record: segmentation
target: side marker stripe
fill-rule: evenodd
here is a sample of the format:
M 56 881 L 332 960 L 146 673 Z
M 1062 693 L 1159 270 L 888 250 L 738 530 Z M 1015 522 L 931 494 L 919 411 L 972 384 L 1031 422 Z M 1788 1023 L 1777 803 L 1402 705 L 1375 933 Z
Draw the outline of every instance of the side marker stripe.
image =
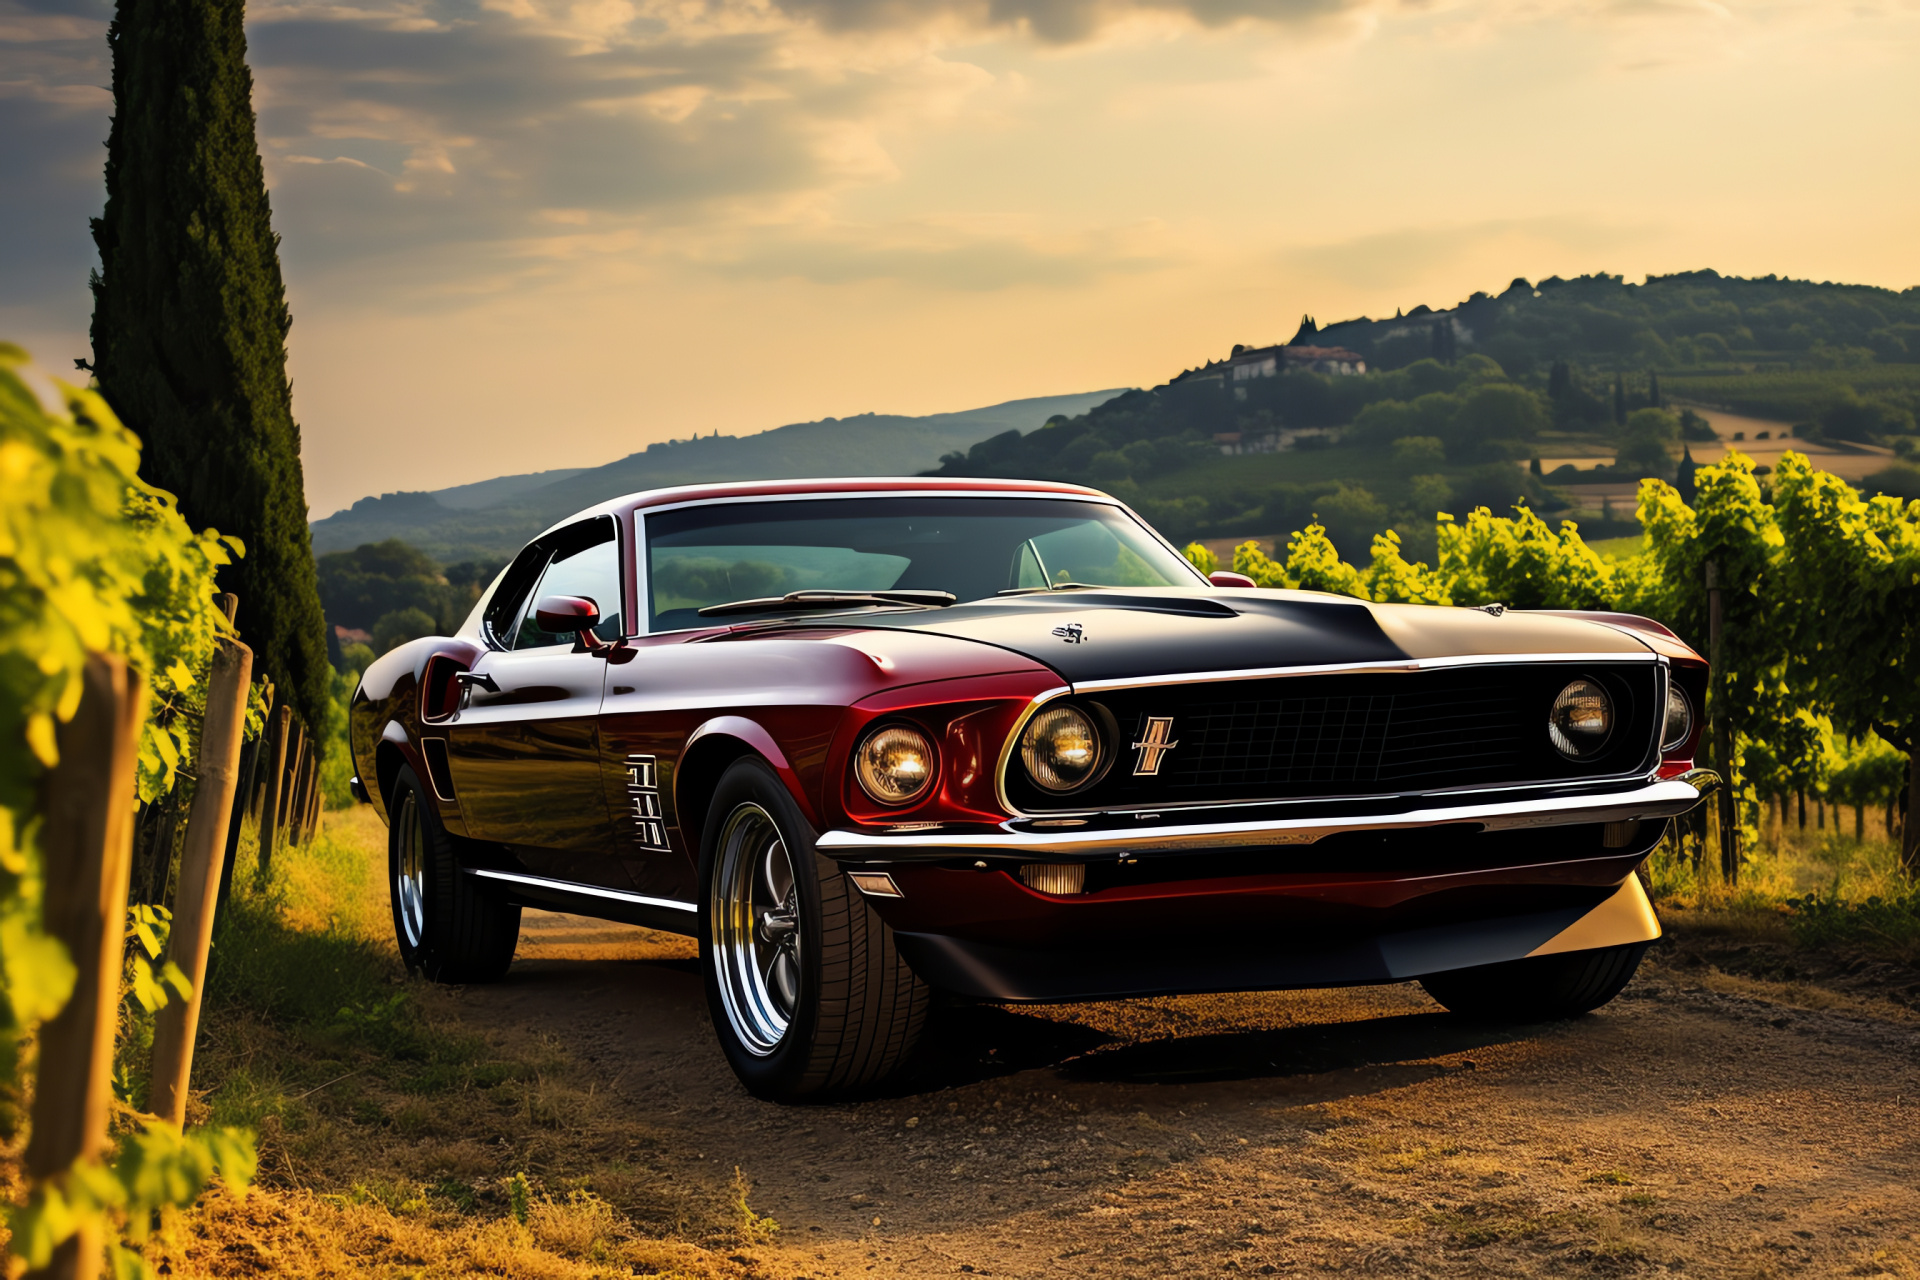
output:
M 654 897 L 554 879 L 487 869 L 467 868 L 466 874 L 482 878 L 521 884 L 533 887 L 613 900 L 632 904 L 697 913 L 699 907 L 694 903 Z

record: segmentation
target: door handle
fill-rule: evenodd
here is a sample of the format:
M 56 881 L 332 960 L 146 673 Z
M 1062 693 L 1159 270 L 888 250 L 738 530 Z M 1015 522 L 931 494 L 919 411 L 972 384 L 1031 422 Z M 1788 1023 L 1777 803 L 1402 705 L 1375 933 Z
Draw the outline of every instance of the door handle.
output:
M 464 686 L 477 687 L 488 693 L 501 693 L 500 686 L 490 674 L 471 671 L 461 671 L 454 674 L 455 681 Z

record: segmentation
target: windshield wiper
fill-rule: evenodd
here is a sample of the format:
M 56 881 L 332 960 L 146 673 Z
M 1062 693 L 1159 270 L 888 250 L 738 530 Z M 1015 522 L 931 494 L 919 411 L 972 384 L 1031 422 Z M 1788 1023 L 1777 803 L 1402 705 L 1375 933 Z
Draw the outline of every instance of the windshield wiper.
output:
M 932 608 L 949 606 L 957 603 L 957 597 L 949 592 L 933 590 L 891 590 L 869 591 L 803 590 L 776 597 L 748 599 L 703 607 L 696 612 L 703 617 L 736 613 L 763 612 L 784 609 L 831 609 L 867 605 L 902 605 Z
M 1071 581 L 1065 581 L 1046 586 L 1024 587 L 1000 590 L 996 592 L 997 596 L 1009 596 L 1031 594 L 1065 590 L 1100 589 L 1096 584 L 1089 584 Z

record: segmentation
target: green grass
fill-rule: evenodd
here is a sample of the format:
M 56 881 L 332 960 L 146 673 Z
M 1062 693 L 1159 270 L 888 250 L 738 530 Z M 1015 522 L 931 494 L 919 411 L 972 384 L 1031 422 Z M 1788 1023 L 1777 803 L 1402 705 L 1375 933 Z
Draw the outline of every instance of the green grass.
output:
M 243 842 L 235 872 L 233 895 L 220 916 L 207 995 L 210 1006 L 242 1006 L 285 1025 L 322 1026 L 392 1023 L 399 1010 L 394 985 L 403 974 L 397 956 L 378 931 L 378 921 L 365 905 L 366 868 L 364 854 L 327 825 L 306 848 L 281 851 L 275 876 L 262 884 L 252 872 L 256 859 L 250 834 Z
M 1866 839 L 1854 838 L 1850 819 L 1842 829 L 1836 810 L 1832 829 L 1765 828 L 1750 842 L 1737 887 L 1727 885 L 1719 875 L 1714 849 L 1696 864 L 1693 842 L 1676 843 L 1671 837 L 1655 850 L 1648 863 L 1655 900 L 1693 930 L 1759 941 L 1783 942 L 1802 949 L 1859 951 L 1905 964 L 1920 964 L 1920 886 L 1903 874 L 1895 843 L 1872 832 L 1877 823 L 1870 811 Z

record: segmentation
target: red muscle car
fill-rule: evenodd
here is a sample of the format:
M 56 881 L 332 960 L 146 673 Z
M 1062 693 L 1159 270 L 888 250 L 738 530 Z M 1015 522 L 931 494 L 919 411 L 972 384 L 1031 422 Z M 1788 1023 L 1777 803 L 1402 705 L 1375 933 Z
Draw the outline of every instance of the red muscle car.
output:
M 1235 574 L 1204 576 L 1118 500 L 1074 485 L 977 480 L 877 479 L 717 485 L 643 492 L 585 511 L 533 540 L 498 577 L 455 636 L 418 639 L 383 656 L 364 674 L 350 713 L 356 788 L 387 818 L 395 928 L 407 963 L 442 982 L 497 980 L 513 959 L 522 906 L 573 912 L 696 936 L 722 1049 L 750 1091 L 782 1099 L 871 1086 L 908 1060 L 938 993 L 987 1001 L 1044 1002 L 1417 980 L 1460 1014 L 1537 1020 L 1593 1010 L 1623 989 L 1660 926 L 1634 872 L 1667 827 L 1718 782 L 1692 765 L 1707 672 L 1703 660 L 1657 623 L 1621 615 L 1379 605 L 1324 594 L 1256 589 Z

